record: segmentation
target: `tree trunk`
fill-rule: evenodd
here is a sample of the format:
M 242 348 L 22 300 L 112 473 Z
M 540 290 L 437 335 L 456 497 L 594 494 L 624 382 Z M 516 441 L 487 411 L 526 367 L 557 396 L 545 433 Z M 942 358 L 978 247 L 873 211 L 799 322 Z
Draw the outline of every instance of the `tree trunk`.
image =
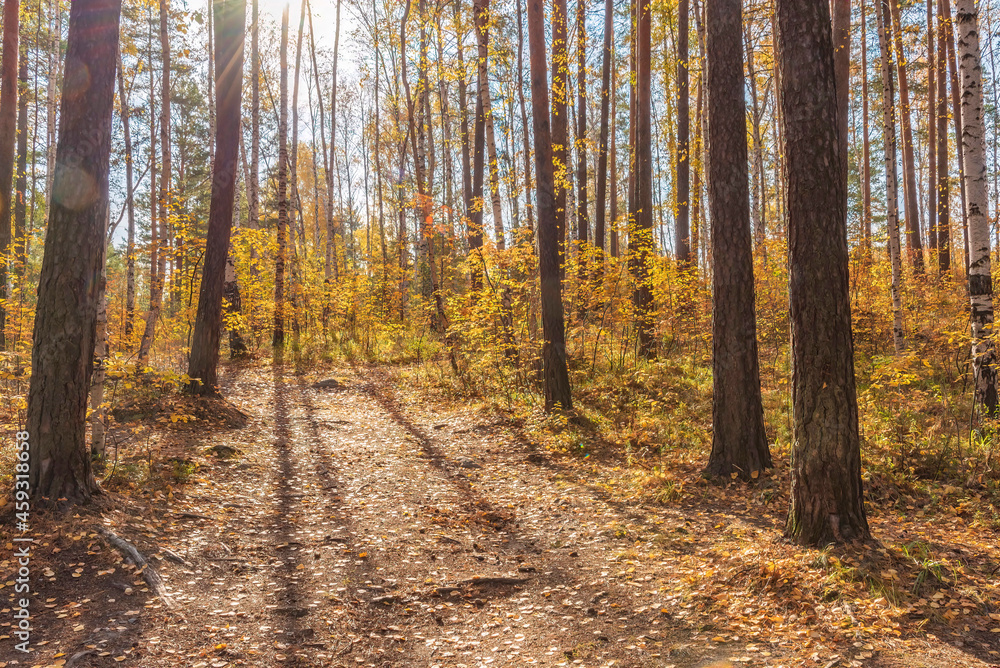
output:
M 489 180 L 494 230 L 498 250 L 505 250 L 505 244 L 499 185 L 499 164 L 493 125 L 492 96 L 489 86 L 488 65 L 489 45 L 489 35 L 488 30 L 490 19 L 489 0 L 480 0 L 473 3 L 474 19 L 477 30 L 478 56 L 478 95 L 482 103 L 485 124 L 484 131 L 489 169 Z
M 277 247 L 275 259 L 274 312 L 272 340 L 272 347 L 279 350 L 284 347 L 285 273 L 288 219 L 288 209 L 287 176 L 288 168 L 287 135 L 288 114 L 287 103 L 287 53 L 288 31 L 288 4 L 283 8 L 279 49 L 280 55 L 279 105 L 277 187 L 278 224 L 277 231 Z
M 948 164 L 948 111 L 946 58 L 939 58 L 937 63 L 936 82 L 937 114 L 936 125 L 936 143 L 937 208 L 936 212 L 937 222 L 937 234 L 938 268 L 940 275 L 950 270 L 950 184 Z M 947 54 L 946 32 L 949 27 L 943 19 L 943 12 L 938 12 L 938 35 L 937 50 L 939 54 Z
M 464 59 L 464 47 L 465 31 L 461 19 L 461 0 L 455 0 L 455 19 L 457 39 L 457 52 L 459 75 L 458 85 L 461 141 L 460 145 L 462 168 L 463 196 L 468 240 L 472 238 L 473 183 L 469 139 L 467 92 L 467 76 Z
M 653 301 L 650 270 L 653 247 L 652 148 L 651 123 L 651 19 L 650 0 L 639 0 L 637 11 L 636 52 L 636 97 L 635 164 L 633 169 L 635 176 L 635 199 L 631 213 L 634 220 L 634 231 L 629 237 L 630 262 L 635 284 L 633 295 L 639 338 L 639 355 L 650 360 L 655 354 L 653 311 Z
M 747 134 L 742 39 L 742 13 L 740 0 L 711 0 L 707 5 L 707 47 L 711 54 L 707 70 L 709 145 L 713 153 L 708 181 L 713 254 L 717 261 L 713 277 L 713 444 L 706 471 L 711 476 L 728 478 L 733 475 L 749 480 L 772 465 L 764 425 L 758 362 L 747 162 Z
M 17 101 L 18 105 L 16 175 L 15 182 L 13 256 L 15 263 L 15 273 L 19 281 L 23 279 L 26 266 L 25 245 L 25 238 L 27 207 L 27 168 L 28 146 L 28 57 L 27 40 L 20 40 L 19 52 L 18 83 Z
M 146 317 L 144 330 L 137 357 L 137 368 L 144 368 L 149 360 L 150 350 L 155 337 L 155 327 L 160 315 L 166 270 L 167 237 L 171 204 L 170 200 L 171 176 L 170 114 L 171 110 L 170 71 L 170 50 L 168 26 L 168 0 L 159 0 L 159 20 L 162 57 L 160 127 L 160 145 L 162 152 L 159 199 L 158 222 L 158 232 L 155 244 L 157 248 L 156 265 L 156 276 L 150 287 L 150 307 Z
M 927 60 L 928 118 L 928 146 L 927 150 L 928 158 L 928 245 L 932 262 L 938 253 L 938 227 L 937 214 L 938 192 L 937 159 L 936 153 L 938 144 L 937 134 L 938 120 L 936 72 L 937 68 L 937 58 L 944 54 L 935 54 L 936 36 L 937 32 L 934 27 L 934 7 L 937 0 L 927 0 L 928 55 Z
M 901 301 L 901 244 L 899 227 L 897 150 L 895 116 L 895 100 L 892 73 L 893 66 L 891 26 L 889 11 L 885 0 L 877 0 L 878 31 L 881 59 L 881 76 L 883 83 L 883 140 L 886 187 L 888 243 L 891 267 L 891 297 L 893 312 L 893 340 L 896 353 L 900 353 L 905 349 L 905 345 Z
M 850 60 L 851 0 L 831 0 L 834 49 L 834 64 L 837 92 L 837 111 L 838 129 L 840 145 L 840 168 L 846 185 L 848 177 L 848 123 L 850 88 Z
M 678 266 L 682 269 L 688 269 L 692 265 L 689 209 L 690 197 L 690 146 L 689 73 L 690 69 L 689 54 L 689 0 L 678 0 L 677 59 L 677 127 L 675 204 L 676 208 L 675 230 L 676 234 L 675 249 Z
M 60 196 L 51 198 L 47 232 L 38 290 L 26 424 L 30 447 L 30 466 L 18 464 L 17 474 L 28 473 L 30 492 L 35 503 L 86 502 L 99 490 L 94 479 L 86 439 L 86 411 L 95 345 L 98 298 L 108 207 L 109 171 L 115 74 L 119 36 L 120 0 L 75 0 L 70 6 L 66 80 L 75 81 L 88 80 L 89 86 L 63 93 L 56 164 L 77 166 L 56 170 L 52 190 Z M 92 177 L 84 182 L 75 177 L 78 169 Z
M 7 350 L 6 326 L 9 273 L 8 259 L 11 255 L 12 245 L 11 224 L 13 179 L 15 163 L 15 146 L 17 135 L 17 84 L 19 45 L 19 0 L 5 0 L 3 16 L 3 49 L 0 64 L 0 222 L 0 297 L 0 350 Z
M 617 65 L 615 61 L 614 42 L 612 34 L 611 78 L 610 91 L 611 99 L 611 133 L 609 150 L 610 154 L 608 168 L 610 172 L 609 186 L 610 192 L 610 205 L 609 218 L 610 228 L 609 251 L 613 258 L 619 258 L 619 238 L 618 183 L 616 130 L 617 126 L 617 104 L 618 100 L 617 87 Z
M 545 403 L 546 411 L 573 409 L 567 366 L 560 271 L 559 232 L 556 216 L 554 190 L 554 170 L 550 129 L 548 84 L 545 54 L 545 16 L 543 0 L 527 0 L 527 18 L 530 62 L 532 113 L 535 144 L 536 201 L 538 226 L 539 265 L 541 281 L 541 306 L 544 343 L 542 352 L 544 371 Z
M 118 83 L 120 98 L 120 114 L 123 131 L 125 158 L 126 186 L 127 234 L 126 269 L 126 307 L 124 329 L 124 339 L 129 340 L 132 335 L 134 324 L 135 298 L 135 227 L 133 157 L 130 123 L 131 112 L 129 98 L 125 89 L 122 59 L 119 52 L 117 67 L 118 73 Z
M 955 132 L 956 138 L 963 136 L 959 78 L 956 66 L 956 60 L 954 30 L 954 23 L 952 22 L 950 2 L 942 2 L 943 14 L 947 20 L 946 36 L 950 77 L 952 110 L 954 118 Z M 958 157 L 959 177 L 964 245 L 964 258 L 966 274 L 968 274 L 970 259 L 969 250 L 970 246 L 967 195 L 964 163 L 960 155 L 960 150 L 956 150 Z
M 867 18 L 866 7 L 868 0 L 859 0 L 861 7 L 861 50 L 862 100 L 862 121 L 863 125 L 862 150 L 862 234 L 864 247 L 866 251 L 870 252 L 872 231 L 871 191 L 871 170 L 869 124 L 868 75 L 867 66 Z
M 969 272 L 968 276 L 971 311 L 972 356 L 976 407 L 983 416 L 995 417 L 998 407 L 998 388 L 995 347 L 992 336 L 994 317 L 992 290 L 988 205 L 985 153 L 985 126 L 983 116 L 981 51 L 980 53 L 978 18 L 975 0 L 956 0 L 957 49 L 960 56 L 962 91 L 962 158 L 964 166 L 969 224 Z
M 587 103 L 586 86 L 587 82 L 586 69 L 586 50 L 587 42 L 585 2 L 578 0 L 576 16 L 577 26 L 577 89 L 576 134 L 575 140 L 577 151 L 576 177 L 577 185 L 576 211 L 577 233 L 580 255 L 579 265 L 581 279 L 586 275 L 586 255 L 589 242 L 588 186 L 587 179 L 587 127 L 586 123 Z
M 919 216 L 914 160 L 914 150 L 910 116 L 910 104 L 906 68 L 906 59 L 902 39 L 899 4 L 900 0 L 890 0 L 891 24 L 895 42 L 897 75 L 898 74 L 900 102 L 900 125 L 902 133 L 902 143 L 906 239 L 910 262 L 915 272 L 922 272 L 924 268 L 923 250 Z
M 553 0 L 551 21 L 552 27 L 551 49 L 552 53 L 552 78 L 551 145 L 554 168 L 554 180 L 555 214 L 559 232 L 561 277 L 565 272 L 564 263 L 567 251 L 567 189 L 569 175 L 567 171 L 569 134 L 568 85 L 568 13 L 566 0 Z
M 101 269 L 98 281 L 97 311 L 95 329 L 94 367 L 90 388 L 90 420 L 91 432 L 90 455 L 104 460 L 106 441 L 105 424 L 106 408 L 104 398 L 108 352 L 107 289 L 106 244 L 101 256 Z
M 327 227 L 326 248 L 328 265 L 332 265 L 332 276 L 334 281 L 339 280 L 339 268 L 338 251 L 336 241 L 337 228 L 334 213 L 334 172 L 336 168 L 336 112 L 337 100 L 340 21 L 340 13 L 341 1 L 337 0 L 336 9 L 336 23 L 334 43 L 334 56 L 332 76 L 330 137 L 329 156 L 329 165 L 327 173 L 327 214 L 326 221 Z
M 475 112 L 473 158 L 471 191 L 468 200 L 467 213 L 469 233 L 470 290 L 475 293 L 481 290 L 484 258 L 482 254 L 483 238 L 483 187 L 485 164 L 485 116 L 481 91 L 488 83 L 485 79 L 485 68 L 477 68 L 477 90 Z M 474 17 L 477 33 L 477 42 L 481 42 L 479 23 L 480 19 L 477 10 L 478 3 L 473 6 Z
M 534 216 L 531 195 L 531 157 L 530 138 L 524 90 L 523 72 L 524 74 L 523 53 L 524 36 L 523 31 L 523 21 L 521 0 L 517 0 L 516 6 L 518 38 L 517 55 L 517 78 L 518 94 L 523 137 L 525 206 L 529 233 L 534 235 Z
M 251 37 L 251 70 L 250 74 L 251 92 L 251 140 L 250 163 L 250 178 L 248 184 L 248 218 L 253 229 L 257 229 L 260 223 L 259 192 L 259 151 L 260 129 L 260 79 L 261 75 L 259 49 L 259 13 L 258 0 L 252 0 Z M 322 103 L 320 107 L 322 115 Z
M 603 276 L 603 254 L 605 249 L 607 187 L 608 179 L 609 127 L 613 121 L 610 117 L 611 96 L 615 94 L 611 88 L 611 74 L 613 66 L 614 22 L 614 0 L 605 0 L 604 30 L 602 56 L 601 111 L 596 184 L 595 240 L 594 245 L 598 249 L 597 258 L 599 263 L 597 277 Z M 610 223 L 614 227 L 614 217 Z
M 192 381 L 189 387 L 192 393 L 203 395 L 219 395 L 217 369 L 222 328 L 223 305 L 238 168 L 244 48 L 244 29 L 246 14 L 246 0 L 214 0 L 215 38 L 215 89 L 219 123 L 216 135 L 215 159 L 212 170 L 211 196 L 204 265 L 192 342 L 188 374 Z
M 59 0 L 49 0 L 51 18 L 54 22 L 49 49 L 49 55 L 46 104 L 47 110 L 47 134 L 46 183 L 45 202 L 50 201 L 56 162 L 56 92 L 59 75 L 59 67 L 62 61 L 61 54 L 62 12 Z
M 799 544 L 818 546 L 870 537 L 863 501 L 849 290 L 849 260 L 846 230 L 846 187 L 841 170 L 830 170 L 827 166 L 841 164 L 831 21 L 827 0 L 776 0 L 778 64 L 781 83 L 781 104 L 786 162 L 789 245 L 789 288 L 792 363 L 793 431 L 791 504 L 785 534 Z M 723 263 L 717 257 L 716 270 Z

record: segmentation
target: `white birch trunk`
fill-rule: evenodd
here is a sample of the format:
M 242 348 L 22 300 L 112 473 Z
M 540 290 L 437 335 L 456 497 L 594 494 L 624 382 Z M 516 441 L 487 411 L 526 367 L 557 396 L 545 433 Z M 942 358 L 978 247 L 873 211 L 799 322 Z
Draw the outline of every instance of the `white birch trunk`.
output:
M 994 346 L 991 335 L 994 316 L 993 310 L 987 186 L 985 163 L 985 127 L 983 115 L 982 74 L 976 3 L 972 0 L 956 0 L 956 22 L 961 75 L 962 154 L 968 211 L 969 239 L 969 270 L 968 274 L 971 314 L 972 353 L 977 405 L 983 409 L 985 414 L 994 415 L 998 401 Z

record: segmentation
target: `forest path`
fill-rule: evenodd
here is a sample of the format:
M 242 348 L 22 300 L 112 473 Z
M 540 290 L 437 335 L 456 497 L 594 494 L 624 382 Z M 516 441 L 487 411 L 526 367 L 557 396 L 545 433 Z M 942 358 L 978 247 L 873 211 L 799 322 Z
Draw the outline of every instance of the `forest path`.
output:
M 504 419 L 463 408 L 444 408 L 407 400 L 378 367 L 343 369 L 308 379 L 288 365 L 226 372 L 223 394 L 252 417 L 241 430 L 196 434 L 188 449 L 228 446 L 238 450 L 232 459 L 206 458 L 188 483 L 175 489 L 163 512 L 170 524 L 151 537 L 187 562 L 159 561 L 160 574 L 177 607 L 174 613 L 153 605 L 149 615 L 110 644 L 132 647 L 117 664 L 95 654 L 80 659 L 78 666 L 336 666 L 422 667 L 439 666 L 703 666 L 742 650 L 741 643 L 728 647 L 676 621 L 661 607 L 671 574 L 642 563 L 632 550 L 635 526 L 647 520 L 616 507 L 596 489 L 571 482 L 549 455 L 528 445 Z M 314 381 L 332 376 L 332 387 L 314 388 Z M 157 549 L 141 539 L 137 544 L 147 555 Z
M 356 367 L 298 373 L 291 364 L 225 370 L 224 395 L 251 417 L 248 426 L 227 431 L 182 423 L 156 433 L 196 468 L 168 494 L 114 497 L 113 507 L 58 519 L 38 548 L 37 569 L 45 568 L 34 624 L 35 657 L 0 656 L 0 666 L 41 666 L 183 668 L 354 666 L 394 668 L 544 666 L 704 668 L 708 666 L 897 667 L 985 666 L 960 646 L 935 641 L 933 648 L 922 636 L 867 642 L 861 631 L 842 632 L 845 608 L 804 603 L 794 573 L 808 565 L 780 566 L 764 554 L 780 541 L 781 512 L 738 489 L 719 506 L 708 496 L 662 506 L 643 505 L 609 489 L 599 465 L 539 449 L 507 418 L 485 410 L 438 402 L 395 381 L 383 367 Z M 95 522 L 103 523 L 152 558 L 175 605 L 168 610 L 97 536 Z M 761 547 L 759 559 L 746 556 Z

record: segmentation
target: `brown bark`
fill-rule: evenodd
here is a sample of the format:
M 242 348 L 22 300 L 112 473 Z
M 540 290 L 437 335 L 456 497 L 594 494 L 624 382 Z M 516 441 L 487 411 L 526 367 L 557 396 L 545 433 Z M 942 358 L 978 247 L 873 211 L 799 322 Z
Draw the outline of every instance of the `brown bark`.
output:
M 934 10 L 937 0 L 927 0 L 927 34 L 928 46 L 927 79 L 928 101 L 927 105 L 928 125 L 928 238 L 928 245 L 932 262 L 938 253 L 938 242 L 937 201 L 938 197 L 937 164 L 937 117 L 938 113 L 937 102 L 937 58 L 943 54 L 935 54 L 935 48 L 937 31 L 934 26 Z
M 24 278 L 25 264 L 25 237 L 27 206 L 28 108 L 28 57 L 27 40 L 20 40 L 19 52 L 18 83 L 17 103 L 18 109 L 17 134 L 17 149 L 14 204 L 14 224 L 13 251 L 11 255 L 15 263 L 15 271 L 19 280 Z
M 586 253 L 589 240 L 588 188 L 587 175 L 587 137 L 586 50 L 587 42 L 585 2 L 578 0 L 576 13 L 577 31 L 576 53 L 577 57 L 577 89 L 576 132 L 575 142 L 577 150 L 576 181 L 577 188 L 576 207 L 577 239 L 580 244 L 579 249 L 581 253 Z M 581 255 L 580 260 L 581 278 L 586 275 L 586 255 Z
M 553 0 L 551 21 L 552 27 L 552 92 L 551 129 L 552 155 L 554 167 L 554 191 L 556 215 L 560 242 L 560 270 L 564 273 L 563 263 L 567 249 L 567 190 L 569 174 L 567 173 L 569 136 L 568 79 L 568 20 L 566 0 Z
M 709 145 L 712 152 L 708 181 L 713 254 L 717 261 L 713 277 L 713 441 L 706 474 L 727 478 L 734 474 L 746 480 L 772 465 L 764 427 L 757 349 L 747 161 L 747 127 L 744 109 L 745 91 L 742 45 L 742 13 L 740 0 L 711 0 L 707 5 L 707 47 L 710 54 L 707 73 Z
M 223 304 L 238 168 L 244 48 L 244 29 L 247 0 L 215 0 L 213 5 L 216 56 L 214 73 L 218 124 L 215 139 L 215 159 L 212 169 L 211 197 L 203 272 L 191 346 L 188 376 L 193 379 L 190 387 L 193 394 L 218 395 L 217 369 L 222 328 Z
M 679 267 L 685 270 L 692 265 L 689 210 L 690 188 L 690 151 L 689 68 L 689 0 L 678 0 L 677 62 L 677 117 L 676 180 L 675 203 L 676 208 L 675 241 L 676 257 Z
M 848 273 L 849 263 L 846 228 L 846 184 L 840 171 L 823 167 L 840 163 L 831 19 L 827 0 L 776 0 L 778 64 L 781 81 L 781 101 L 786 160 L 789 243 L 789 290 L 793 375 L 793 434 L 791 503 L 785 534 L 795 542 L 812 546 L 870 537 L 863 501 Z
M 118 53 L 120 0 L 76 0 L 71 4 L 66 64 L 66 81 L 88 80 L 89 86 L 63 91 L 56 164 L 76 167 L 56 169 L 38 291 L 26 425 L 29 443 L 30 467 L 25 464 L 31 495 L 35 503 L 86 502 L 99 491 L 92 473 L 90 455 L 86 442 L 86 409 L 94 355 L 99 287 L 108 209 L 109 169 L 116 62 Z M 80 172 L 90 175 L 89 179 L 76 178 Z
M 544 344 L 542 350 L 546 410 L 571 410 L 572 402 L 567 366 L 560 272 L 558 227 L 556 218 L 554 188 L 554 170 L 550 129 L 548 89 L 545 55 L 544 13 L 543 0 L 527 0 L 527 14 L 531 80 L 532 117 L 535 141 L 536 197 L 538 228 L 539 266 L 541 281 L 541 306 Z
M 862 231 L 863 243 L 866 250 L 870 250 L 872 229 L 871 192 L 871 165 L 870 156 L 868 84 L 867 59 L 867 15 L 866 8 L 868 0 L 859 0 L 861 7 L 861 65 L 862 87 L 862 121 L 863 125 L 862 136 L 862 205 L 863 209 L 862 220 Z
M 524 184 L 526 215 L 529 232 L 533 235 L 535 226 L 531 194 L 531 155 L 530 138 L 524 91 L 523 71 L 524 73 L 523 50 L 524 38 L 523 34 L 521 0 L 517 0 L 516 6 L 518 38 L 517 55 L 517 83 L 523 139 Z
M 831 0 L 834 49 L 834 65 L 837 91 L 838 129 L 840 145 L 840 167 L 845 183 L 847 182 L 848 168 L 848 126 L 850 75 L 850 41 L 851 19 L 851 0 Z
M 0 64 L 0 350 L 6 350 L 6 325 L 8 289 L 9 258 L 12 248 L 11 219 L 13 178 L 14 174 L 17 113 L 17 82 L 19 47 L 19 0 L 5 0 L 3 15 L 3 49 Z
M 126 306 L 124 330 L 125 339 L 128 340 L 132 334 L 134 323 L 135 297 L 135 231 L 134 186 L 130 117 L 131 117 L 128 97 L 124 84 L 123 64 L 119 53 L 117 66 L 120 101 L 120 116 L 122 124 L 125 157 L 127 225 L 126 276 Z
M 910 263 L 916 272 L 924 271 L 923 249 L 916 186 L 913 137 L 911 124 L 909 90 L 907 78 L 905 52 L 903 47 L 899 4 L 901 0 L 891 0 L 889 4 L 895 45 L 900 109 L 900 122 L 902 145 L 906 239 Z
M 599 251 L 597 257 L 600 262 L 605 248 L 606 229 L 605 231 L 608 170 L 608 147 L 609 127 L 612 121 L 610 117 L 610 98 L 614 93 L 611 88 L 611 74 L 613 66 L 614 6 L 613 0 L 605 0 L 604 34 L 603 38 L 600 131 L 596 180 L 595 227 L 595 237 L 594 244 Z M 599 265 L 598 272 L 603 272 L 603 265 Z M 614 217 L 610 222 L 614 226 Z
M 946 59 L 940 57 L 937 61 L 936 84 L 937 112 L 936 124 L 937 194 L 937 255 L 939 273 L 944 274 L 950 269 L 950 185 L 948 163 L 948 111 Z M 944 21 L 943 12 L 938 12 L 938 31 L 937 52 L 942 55 L 947 53 L 946 33 L 950 28 L 950 23 Z
M 285 330 L 285 271 L 287 247 L 288 212 L 287 174 L 288 169 L 287 134 L 287 75 L 288 7 L 286 3 L 282 15 L 280 44 L 279 115 L 278 132 L 277 201 L 278 211 L 277 248 L 275 258 L 274 311 L 272 335 L 272 347 L 279 350 L 284 346 Z
M 653 309 L 650 268 L 653 251 L 652 145 L 651 126 L 651 21 L 650 0 L 639 0 L 636 25 L 636 99 L 635 163 L 634 167 L 635 181 L 634 203 L 631 213 L 634 220 L 634 231 L 629 237 L 630 263 L 635 283 L 633 301 L 636 311 L 640 356 L 649 360 L 655 356 Z
M 943 2 L 941 7 L 942 13 L 947 20 L 946 35 L 951 94 L 952 110 L 956 137 L 964 136 L 963 116 L 961 111 L 960 88 L 956 62 L 954 28 L 952 21 L 950 2 Z M 956 151 L 958 158 L 960 193 L 960 199 L 964 245 L 964 259 L 966 272 L 968 275 L 970 264 L 969 212 L 964 162 L 959 155 L 961 151 Z

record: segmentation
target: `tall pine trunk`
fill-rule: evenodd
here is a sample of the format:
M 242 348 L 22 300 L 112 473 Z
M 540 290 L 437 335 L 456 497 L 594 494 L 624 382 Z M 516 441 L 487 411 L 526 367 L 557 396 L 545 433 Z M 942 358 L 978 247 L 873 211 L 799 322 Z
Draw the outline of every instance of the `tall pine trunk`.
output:
M 203 273 L 191 347 L 188 375 L 193 379 L 190 388 L 194 394 L 218 395 L 217 369 L 222 329 L 223 305 L 238 168 L 244 49 L 244 29 L 246 13 L 246 0 L 214 0 L 213 6 L 216 56 L 214 60 L 216 104 L 219 121 L 215 138 L 215 158 L 212 168 L 211 196 Z
M 0 350 L 7 350 L 6 325 L 9 276 L 9 259 L 12 253 L 12 196 L 15 156 L 17 113 L 17 82 L 19 51 L 19 0 L 5 0 L 3 15 L 2 59 L 0 59 Z
M 789 293 L 791 328 L 793 427 L 791 504 L 784 533 L 796 543 L 816 546 L 868 538 L 870 534 L 864 510 L 850 308 L 849 263 L 846 228 L 846 186 L 842 172 L 828 167 L 841 164 L 831 21 L 828 0 L 776 0 L 778 65 L 781 83 L 781 103 L 786 164 L 789 241 Z M 716 258 L 717 271 L 724 259 Z
M 948 164 L 948 108 L 946 59 L 940 57 L 937 61 L 936 84 L 937 112 L 936 125 L 936 152 L 937 232 L 938 270 L 942 275 L 950 269 L 950 184 Z M 950 27 L 943 19 L 943 12 L 938 12 L 938 33 L 937 50 L 939 54 L 947 54 L 946 32 Z
M 633 301 L 636 312 L 640 356 L 650 360 L 655 354 L 653 299 L 651 281 L 651 269 L 653 250 L 652 141 L 651 128 L 651 17 L 650 0 L 639 0 L 637 9 L 636 34 L 635 154 L 633 171 L 635 175 L 634 199 L 630 216 L 634 219 L 634 230 L 629 237 L 630 264 L 635 283 Z
M 285 280 L 287 245 L 288 215 L 288 174 L 287 127 L 288 123 L 287 86 L 288 6 L 286 2 L 282 15 L 279 55 L 280 61 L 278 139 L 277 192 L 278 221 L 277 232 L 277 246 L 275 258 L 274 307 L 272 335 L 272 347 L 278 350 L 278 355 L 285 342 Z
M 610 115 L 611 97 L 614 93 L 611 88 L 611 74 L 613 66 L 614 22 L 614 0 L 605 0 L 604 31 L 602 57 L 601 104 L 600 129 L 596 181 L 595 224 L 595 237 L 594 244 L 598 250 L 597 259 L 601 263 L 605 248 L 606 226 L 606 209 L 608 182 L 609 127 L 612 122 Z M 598 277 L 603 271 L 603 263 L 598 268 Z M 614 218 L 611 223 L 614 227 Z
M 747 158 L 747 136 L 742 48 L 742 19 L 741 0 L 710 0 L 707 7 L 708 89 L 709 146 L 713 153 L 708 181 L 713 254 L 717 261 L 713 277 L 713 441 L 706 472 L 712 476 L 728 478 L 733 475 L 749 480 L 772 465 L 764 425 L 757 346 Z
M 582 279 L 586 274 L 586 255 L 589 238 L 588 191 L 587 174 L 587 100 L 586 51 L 587 41 L 585 1 L 578 0 L 576 13 L 577 31 L 577 90 L 576 133 L 575 142 L 577 150 L 576 179 L 577 190 L 576 205 L 577 239 L 580 245 L 580 274 Z
M 915 271 L 922 272 L 924 268 L 923 249 L 919 216 L 914 157 L 914 149 L 910 113 L 910 105 L 905 52 L 903 46 L 900 18 L 899 0 L 891 0 L 890 7 L 891 25 L 895 43 L 897 72 L 899 87 L 900 123 L 902 144 L 906 238 L 910 262 Z
M 560 271 L 559 230 L 556 217 L 554 189 L 554 171 L 550 127 L 547 70 L 545 55 L 545 23 L 544 0 L 527 0 L 527 11 L 533 128 L 535 141 L 536 198 L 543 335 L 543 348 L 542 352 L 546 410 L 571 410 L 572 402 L 567 365 Z
M 135 295 L 135 230 L 134 185 L 131 130 L 130 121 L 131 114 L 129 97 L 125 89 L 122 58 L 119 52 L 117 67 L 120 102 L 120 116 L 122 125 L 125 157 L 127 225 L 126 272 L 126 306 L 124 332 L 126 341 L 131 338 L 134 325 Z
M 891 267 L 891 282 L 890 287 L 893 312 L 893 336 L 894 348 L 897 353 L 902 352 L 905 346 L 901 301 L 902 260 L 899 221 L 897 169 L 897 149 L 895 111 L 895 100 L 892 69 L 893 69 L 891 22 L 888 8 L 885 0 L 875 0 L 879 3 L 876 8 L 879 29 L 878 33 L 881 58 L 881 76 L 883 84 L 883 141 L 886 182 L 887 220 L 888 244 Z
M 75 0 L 71 5 L 65 76 L 68 81 L 88 80 L 88 86 L 63 93 L 56 164 L 76 166 L 57 169 L 52 190 L 61 195 L 50 200 L 48 225 L 39 283 L 32 352 L 32 366 L 25 427 L 30 437 L 29 490 L 35 503 L 86 502 L 99 490 L 92 474 L 90 454 L 86 444 L 86 409 L 93 364 L 99 291 L 108 210 L 109 172 L 116 61 L 118 53 L 120 0 Z M 92 177 L 81 182 L 77 169 Z
M 690 139 L 689 80 L 689 0 L 678 0 L 677 56 L 677 144 L 675 153 L 676 157 L 676 184 L 675 199 L 676 215 L 675 228 L 676 236 L 675 245 L 677 262 L 680 268 L 685 269 L 691 267 L 691 241 L 689 212 L 690 188 Z

